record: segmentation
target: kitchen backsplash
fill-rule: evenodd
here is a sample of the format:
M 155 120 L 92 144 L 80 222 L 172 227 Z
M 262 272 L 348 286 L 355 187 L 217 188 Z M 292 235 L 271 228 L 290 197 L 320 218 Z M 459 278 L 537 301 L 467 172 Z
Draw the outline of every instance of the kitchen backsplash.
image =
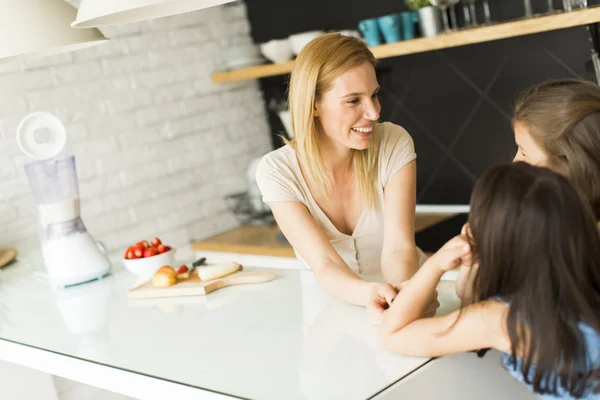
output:
M 246 189 L 245 173 L 251 160 L 271 149 L 270 129 L 266 121 L 263 97 L 255 80 L 225 85 L 211 83 L 210 73 L 223 69 L 222 51 L 233 45 L 242 46 L 252 43 L 244 2 L 228 5 L 162 19 L 101 29 L 111 42 L 96 47 L 28 62 L 0 64 L 0 248 L 37 242 L 37 213 L 23 168 L 30 160 L 21 154 L 15 139 L 16 126 L 24 116 L 33 111 L 47 111 L 55 114 L 65 123 L 72 151 L 76 157 L 79 178 L 83 221 L 94 237 L 104 242 L 111 251 L 121 251 L 131 242 L 157 235 L 166 243 L 182 244 L 237 224 L 223 199 L 225 195 Z

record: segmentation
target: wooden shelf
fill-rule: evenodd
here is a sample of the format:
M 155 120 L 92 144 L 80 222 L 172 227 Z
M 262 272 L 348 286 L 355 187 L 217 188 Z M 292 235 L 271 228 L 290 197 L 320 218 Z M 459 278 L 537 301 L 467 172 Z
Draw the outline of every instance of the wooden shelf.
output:
M 595 23 L 600 21 L 600 7 L 591 7 L 586 9 L 568 12 L 560 12 L 553 14 L 507 22 L 443 34 L 430 38 L 421 38 L 373 47 L 370 48 L 376 58 L 380 59 L 429 51 L 491 41 L 501 39 L 538 33 Z M 226 72 L 214 73 L 212 77 L 213 82 L 220 83 L 252 79 L 285 74 L 291 72 L 294 61 L 290 61 L 282 64 L 268 64 Z

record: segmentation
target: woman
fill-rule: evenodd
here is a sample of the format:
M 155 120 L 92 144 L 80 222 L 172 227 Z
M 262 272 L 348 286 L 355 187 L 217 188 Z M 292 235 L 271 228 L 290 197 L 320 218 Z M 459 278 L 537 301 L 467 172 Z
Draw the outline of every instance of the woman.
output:
M 422 253 L 416 247 L 414 237 L 414 218 L 416 198 L 416 158 L 412 139 L 404 129 L 390 123 L 378 123 L 381 107 L 378 97 L 379 87 L 375 72 L 376 59 L 361 40 L 329 32 L 311 42 L 298 54 L 291 76 L 289 92 L 289 100 L 294 138 L 285 146 L 266 155 L 257 168 L 256 178 L 264 201 L 270 206 L 280 228 L 295 250 L 297 256 L 311 268 L 317 279 L 327 290 L 348 303 L 365 306 L 374 297 L 383 308 L 390 304 L 397 291 L 418 269 Z M 359 275 L 382 274 L 387 283 L 366 282 Z M 430 306 L 437 307 L 435 299 Z

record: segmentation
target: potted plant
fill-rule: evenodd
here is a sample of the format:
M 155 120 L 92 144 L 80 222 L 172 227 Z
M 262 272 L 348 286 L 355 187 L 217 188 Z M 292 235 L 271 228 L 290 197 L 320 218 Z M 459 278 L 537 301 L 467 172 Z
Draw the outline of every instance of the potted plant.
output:
M 442 31 L 442 24 L 440 12 L 438 8 L 431 6 L 430 0 L 404 0 L 410 10 L 418 12 L 421 34 L 425 37 L 431 37 L 435 36 Z
M 431 5 L 429 0 L 405 0 L 405 2 L 408 7 L 411 11 L 416 11 L 422 8 L 423 8 L 427 7 Z

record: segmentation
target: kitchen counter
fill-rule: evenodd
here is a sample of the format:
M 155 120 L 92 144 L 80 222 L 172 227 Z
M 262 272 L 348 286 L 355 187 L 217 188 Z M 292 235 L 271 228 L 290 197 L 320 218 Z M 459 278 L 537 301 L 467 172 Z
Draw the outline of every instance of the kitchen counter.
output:
M 102 280 L 64 289 L 53 289 L 40 279 L 41 265 L 17 265 L 4 272 L 0 279 L 0 292 L 5 313 L 0 326 L 0 359 L 92 384 L 137 398 L 241 398 L 272 400 L 318 398 L 367 399 L 428 361 L 424 358 L 403 357 L 389 353 L 377 346 L 375 329 L 368 325 L 363 308 L 347 305 L 328 295 L 318 284 L 310 271 L 270 269 L 279 276 L 272 282 L 221 289 L 206 296 L 142 300 L 128 300 L 125 292 L 136 284 L 136 278 L 124 269 Z M 157 392 L 179 394 L 158 397 Z M 128 380 L 137 384 L 123 386 Z M 152 394 L 143 387 L 152 388 Z
M 125 292 L 136 284 L 136 279 L 123 269 L 102 280 L 64 289 L 54 289 L 42 280 L 41 258 L 33 257 L 31 262 L 20 262 L 2 272 L 0 279 L 0 356 L 3 360 L 141 399 L 228 399 L 235 398 L 258 399 L 377 399 L 402 384 L 404 377 L 426 369 L 439 360 L 401 356 L 387 352 L 376 342 L 376 330 L 367 323 L 364 309 L 342 303 L 323 290 L 309 270 L 270 269 L 279 276 L 272 282 L 221 289 L 206 296 L 167 299 L 127 300 Z M 440 289 L 441 313 L 449 312 L 459 306 L 450 284 L 446 282 Z
M 293 249 L 287 241 L 276 224 L 270 224 L 268 225 L 243 225 L 218 235 L 193 243 L 193 249 L 197 251 L 208 251 L 256 255 L 295 258 L 295 254 Z
M 223 233 L 194 243 L 192 248 L 198 252 L 221 253 L 231 253 L 248 255 L 250 260 L 255 256 L 270 256 L 284 258 L 295 258 L 294 250 L 284 238 L 276 224 L 258 226 L 244 225 Z M 415 232 L 419 232 L 450 218 L 462 213 L 468 213 L 469 205 L 417 205 L 415 217 Z M 277 260 L 286 264 L 293 265 L 289 260 Z

